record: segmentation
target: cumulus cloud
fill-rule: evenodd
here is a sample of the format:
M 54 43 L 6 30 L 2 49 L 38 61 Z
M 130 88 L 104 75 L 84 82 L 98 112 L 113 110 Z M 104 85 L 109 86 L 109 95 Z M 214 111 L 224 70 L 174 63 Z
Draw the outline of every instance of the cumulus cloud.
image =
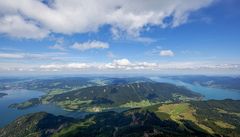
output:
M 105 49 L 109 48 L 109 44 L 104 42 L 98 41 L 89 41 L 87 42 L 81 43 L 77 43 L 77 42 L 72 45 L 71 48 L 76 49 L 80 51 L 84 51 L 92 49 Z
M 174 52 L 171 50 L 161 50 L 159 54 L 161 55 L 159 56 L 170 56 L 170 57 L 174 56 Z
M 130 35 L 134 36 L 138 36 L 141 31 L 148 25 L 154 26 L 158 26 L 162 28 L 169 27 L 176 27 L 187 22 L 189 14 L 194 11 L 198 10 L 211 4 L 215 0 L 201 0 L 197 1 L 189 0 L 153 0 L 149 1 L 143 0 L 101 0 L 101 3 L 97 0 L 66 0 L 68 1 L 60 0 L 48 1 L 48 5 L 39 0 L 0 0 L 0 14 L 4 16 L 0 18 L 1 26 L 0 33 L 8 34 L 8 35 L 16 37 L 33 38 L 43 38 L 51 32 L 66 34 L 83 33 L 97 31 L 99 27 L 106 25 L 110 25 L 112 29 L 113 34 L 117 36 L 120 32 L 125 32 Z M 171 18 L 171 21 L 165 21 L 166 18 Z
M 37 24 L 34 23 L 30 21 L 25 20 L 21 17 L 17 15 L 12 15 L 8 16 L 0 17 L 0 33 L 1 33 L 14 37 L 21 38 L 23 37 L 29 39 L 41 39 L 45 37 L 49 34 L 49 31 L 43 28 L 38 27 Z
M 42 65 L 41 64 L 40 69 L 47 71 L 53 71 L 66 70 L 70 70 L 79 69 L 77 70 L 81 69 L 85 69 L 90 67 L 91 66 L 85 63 L 70 63 L 68 64 L 54 64 Z
M 12 63 L 8 63 L 0 62 L 0 72 L 34 72 L 38 74 L 42 72 L 78 72 L 85 72 L 92 73 L 97 72 L 101 73 L 103 72 L 112 73 L 110 72 L 119 73 L 132 72 L 149 73 L 172 72 L 176 71 L 189 72 L 194 72 L 192 71 L 199 72 L 201 71 L 206 72 L 214 72 L 212 73 L 219 72 L 240 72 L 240 64 L 221 63 L 203 62 L 147 62 L 142 61 L 138 62 L 134 62 L 130 61 L 127 59 L 117 59 L 119 60 L 114 60 L 111 62 L 105 63 L 81 62 L 59 63 L 47 63 L 40 65 L 36 64 L 32 64 Z
M 148 70 L 148 72 L 154 71 L 153 72 L 161 71 L 180 70 L 230 70 L 240 70 L 240 64 L 216 64 L 212 63 L 194 62 L 176 62 L 164 63 L 144 62 L 131 62 L 127 59 L 120 59 L 118 60 L 113 60 L 112 62 L 108 63 L 97 63 L 99 64 L 93 63 L 77 63 L 57 64 L 53 64 L 41 65 L 40 68 L 41 70 L 54 71 L 59 70 L 57 71 L 70 70 L 78 70 L 80 71 L 86 69 L 94 71 L 102 72 L 107 71 L 125 72 L 130 71 L 144 71 Z
M 127 59 L 118 59 L 120 60 L 115 60 L 114 59 L 113 64 L 121 66 L 127 66 L 131 64 L 131 62 Z

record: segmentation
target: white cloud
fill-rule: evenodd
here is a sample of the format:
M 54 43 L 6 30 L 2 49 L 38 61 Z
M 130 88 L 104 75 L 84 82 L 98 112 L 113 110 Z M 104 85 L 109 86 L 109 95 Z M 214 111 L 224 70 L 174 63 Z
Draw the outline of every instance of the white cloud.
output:
M 79 69 L 88 68 L 91 66 L 85 63 L 71 63 L 67 65 L 67 68 Z
M 141 36 L 137 37 L 131 38 L 131 40 L 144 43 L 148 44 L 156 42 L 158 40 L 148 37 L 139 37 Z
M 187 72 L 185 73 L 194 72 L 210 72 L 214 73 L 219 72 L 240 73 L 240 64 L 223 63 L 203 62 L 147 62 L 133 62 L 126 59 L 120 59 L 118 60 L 114 60 L 111 62 L 105 63 L 81 62 L 59 63 L 46 63 L 41 65 L 37 64 L 24 64 L 19 62 L 13 63 L 15 62 L 0 62 L 0 73 L 7 72 L 15 73 L 18 72 L 34 72 L 38 74 L 42 72 L 68 72 L 95 73 L 104 73 L 102 72 L 111 73 L 128 73 L 132 72 L 149 73 L 174 72 Z
M 221 64 L 202 62 L 170 62 L 168 63 L 164 62 L 160 63 L 150 62 L 132 62 L 127 59 L 120 59 L 118 60 L 113 60 L 112 62 L 106 63 L 79 63 L 75 62 L 63 64 L 50 64 L 42 65 L 40 66 L 40 70 L 49 71 L 63 71 L 80 70 L 80 71 L 84 70 L 102 72 L 114 71 L 115 72 L 128 72 L 128 71 L 132 72 L 145 71 L 150 72 L 167 71 L 176 70 L 174 71 L 181 70 L 185 71 L 200 70 L 210 70 L 214 71 L 223 70 L 233 70 L 240 71 L 240 64 Z
M 5 53 L 0 53 L 0 60 L 1 58 L 12 59 L 19 59 L 24 58 L 24 55 L 23 54 L 19 54 Z
M 22 59 L 27 60 L 25 59 L 30 60 L 58 60 L 59 56 L 62 57 L 67 54 L 63 52 L 54 52 L 38 53 L 28 53 L 18 52 L 16 53 L 0 53 L 0 59 L 11 59 L 20 60 Z
M 161 55 L 159 56 L 170 56 L 170 57 L 174 56 L 174 52 L 171 50 L 161 50 L 159 54 Z
M 66 50 L 62 45 L 56 44 L 55 45 L 48 47 L 51 49 L 59 50 L 62 51 L 66 51 Z
M 198 10 L 211 4 L 215 0 L 200 0 L 196 1 L 190 0 L 153 0 L 149 1 L 143 0 L 101 0 L 101 3 L 97 0 L 57 0 L 51 1 L 49 5 L 44 4 L 41 0 L 0 0 L 0 14 L 5 16 L 0 19 L 1 25 L 2 27 L 4 25 L 6 29 L 1 29 L 0 32 L 14 37 L 35 38 L 42 38 L 46 36 L 49 31 L 52 32 L 65 34 L 82 33 L 96 31 L 103 25 L 110 25 L 113 29 L 114 35 L 116 35 L 120 32 L 125 32 L 130 35 L 134 36 L 138 36 L 139 34 L 146 26 L 151 25 L 158 26 L 162 28 L 169 27 L 175 27 L 187 22 L 189 14 L 194 11 Z M 168 22 L 163 21 L 168 17 L 172 17 L 172 21 Z M 10 21 L 5 18 L 12 18 Z M 18 26 L 24 26 L 21 28 Z
M 114 60 L 113 63 L 115 65 L 123 66 L 127 66 L 131 64 L 131 62 L 127 59 L 120 59 L 118 60 Z
M 41 65 L 40 68 L 43 69 L 48 69 L 46 70 L 55 69 L 59 69 L 64 67 L 65 65 L 51 64 L 47 64 L 49 65 Z
M 42 65 L 41 64 L 40 69 L 47 71 L 51 71 L 55 70 L 53 71 L 65 70 L 80 69 L 85 69 L 90 67 L 91 66 L 85 63 L 70 63 L 68 64 L 54 64 Z
M 47 36 L 49 32 L 50 31 L 37 27 L 37 25 L 36 24 L 30 21 L 27 21 L 25 20 L 21 17 L 17 15 L 12 15 L 14 16 L 8 16 L 0 17 L 0 33 L 1 33 L 14 37 L 21 38 L 23 37 L 29 39 L 41 39 Z
M 77 43 L 77 42 L 72 45 L 71 47 L 74 49 L 81 50 L 79 51 L 84 51 L 92 49 L 105 49 L 109 48 L 109 44 L 104 42 L 98 41 L 90 41 L 82 43 Z
M 101 70 L 101 69 L 105 70 L 106 69 L 129 69 L 132 65 L 132 63 L 127 59 L 119 59 L 117 60 L 113 60 L 113 62 L 104 64 L 99 64 L 96 66 L 95 67 Z

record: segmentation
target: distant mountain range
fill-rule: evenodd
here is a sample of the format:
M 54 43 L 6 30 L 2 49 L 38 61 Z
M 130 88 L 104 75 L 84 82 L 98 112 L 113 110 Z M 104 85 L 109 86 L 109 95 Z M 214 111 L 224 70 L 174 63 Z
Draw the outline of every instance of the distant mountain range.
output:
M 21 89 L 36 90 L 40 91 L 49 92 L 53 90 L 57 90 L 60 89 L 66 91 L 79 88 L 94 86 L 108 85 L 110 84 L 115 85 L 131 83 L 146 82 L 151 82 L 153 81 L 149 79 L 144 77 L 137 77 L 121 78 L 101 77 L 55 77 L 51 78 L 27 78 L 23 79 L 19 78 L 8 78 L 0 79 L 0 90 L 15 89 Z
M 182 81 L 187 83 L 199 85 L 209 87 L 221 88 L 228 89 L 239 90 L 240 92 L 240 76 L 231 77 L 229 76 L 203 76 L 201 75 L 191 76 L 187 75 L 189 76 L 167 76 L 167 78 L 169 78 Z

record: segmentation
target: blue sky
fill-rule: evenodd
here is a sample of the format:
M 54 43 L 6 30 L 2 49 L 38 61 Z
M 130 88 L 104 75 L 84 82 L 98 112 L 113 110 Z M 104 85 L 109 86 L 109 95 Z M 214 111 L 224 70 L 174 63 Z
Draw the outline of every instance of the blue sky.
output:
M 72 0 L 63 2 L 59 0 L 51 1 L 41 1 L 27 0 L 21 3 L 17 1 L 8 2 L 0 0 L 0 74 L 27 74 L 61 74 L 66 73 L 77 74 L 108 73 L 171 74 L 239 74 L 240 70 L 240 26 L 240 11 L 238 10 L 239 0 L 205 0 L 194 2 L 190 0 L 184 0 L 180 2 L 175 0 L 170 0 L 167 2 L 163 0 L 141 1 L 133 0 L 131 3 L 126 0 L 120 1 L 115 1 L 103 0 L 101 4 L 95 0 L 90 0 L 89 2 Z

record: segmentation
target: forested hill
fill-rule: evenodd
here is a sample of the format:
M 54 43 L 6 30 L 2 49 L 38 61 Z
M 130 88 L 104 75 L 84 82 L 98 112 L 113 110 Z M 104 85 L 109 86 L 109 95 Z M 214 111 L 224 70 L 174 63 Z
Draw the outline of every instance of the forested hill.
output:
M 144 136 L 155 137 L 168 137 L 177 136 L 181 137 L 192 136 L 202 136 L 207 137 L 212 135 L 200 130 L 190 130 L 182 129 L 180 125 L 173 121 L 159 119 L 154 113 L 147 111 L 142 111 L 137 109 L 135 110 L 131 110 L 124 112 L 120 113 L 114 112 L 104 112 L 87 116 L 85 119 L 81 120 L 75 121 L 69 118 L 56 116 L 46 113 L 37 113 L 24 116 L 19 118 L 4 128 L 0 130 L 0 137 L 37 137 L 35 136 L 44 137 L 51 137 L 49 136 L 58 137 L 140 137 Z
M 174 96 L 179 95 L 191 98 L 198 97 L 200 97 L 200 95 L 189 90 L 183 87 L 176 86 L 171 84 L 163 83 L 148 82 L 144 82 L 142 83 L 124 84 L 116 85 L 96 86 L 85 88 L 80 89 L 65 93 L 54 96 L 51 100 L 51 101 L 56 102 L 67 100 L 73 100 L 77 99 L 80 100 L 85 101 L 89 100 L 97 102 L 100 104 L 103 103 L 107 103 L 115 105 L 120 105 L 131 101 L 134 102 L 139 102 L 143 100 L 157 101 L 162 102 L 171 100 L 171 101 L 175 100 Z
M 24 116 L 22 116 L 18 118 L 14 121 L 2 129 L 0 127 L 0 137 L 27 137 L 25 136 L 32 137 L 44 137 L 52 135 L 52 134 L 57 132 L 73 123 L 74 123 L 75 119 L 61 116 L 56 116 L 48 113 L 42 112 L 37 112 L 39 113 L 28 114 Z

